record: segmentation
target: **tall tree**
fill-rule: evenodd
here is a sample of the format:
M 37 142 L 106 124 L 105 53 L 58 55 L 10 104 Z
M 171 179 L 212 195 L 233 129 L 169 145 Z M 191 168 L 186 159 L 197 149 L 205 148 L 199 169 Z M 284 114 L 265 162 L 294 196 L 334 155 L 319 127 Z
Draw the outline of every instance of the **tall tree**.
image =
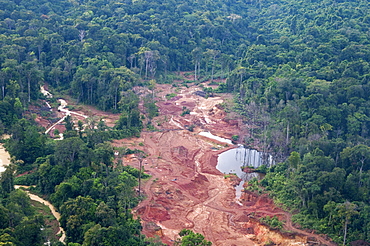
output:
M 346 245 L 347 235 L 348 226 L 352 217 L 353 216 L 357 214 L 358 214 L 357 207 L 355 204 L 347 201 L 345 202 L 337 205 L 338 212 L 338 216 L 340 216 L 343 220 L 343 242 L 343 246 Z

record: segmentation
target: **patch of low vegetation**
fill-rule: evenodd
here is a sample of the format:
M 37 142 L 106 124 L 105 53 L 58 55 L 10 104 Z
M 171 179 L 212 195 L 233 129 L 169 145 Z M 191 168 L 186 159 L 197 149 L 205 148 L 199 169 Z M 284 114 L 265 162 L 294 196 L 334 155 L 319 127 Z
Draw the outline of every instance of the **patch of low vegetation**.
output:
M 175 242 L 175 246 L 193 246 L 191 245 L 197 246 L 195 245 L 204 246 L 211 246 L 212 244 L 212 242 L 205 240 L 205 238 L 202 234 L 198 233 L 194 233 L 193 231 L 186 229 L 184 229 L 180 231 L 179 236 L 182 238 L 177 239 Z
M 280 221 L 277 216 L 269 217 L 271 216 L 268 216 L 260 218 L 260 221 L 261 223 L 266 225 L 273 229 L 282 229 L 284 224 L 284 222 Z
M 147 130 L 150 131 L 159 131 L 153 124 L 149 123 L 148 123 L 146 127 Z
M 75 109 L 77 108 L 73 105 L 67 105 L 66 108 L 67 108 L 71 111 L 77 110 Z
M 189 110 L 188 108 L 184 106 L 183 109 L 182 114 L 181 112 L 181 116 L 185 116 L 186 114 L 190 114 L 191 110 L 190 112 L 190 108 Z
M 237 142 L 239 139 L 239 135 L 233 135 L 232 137 L 232 141 L 235 142 Z
M 195 127 L 195 125 L 193 124 L 189 126 L 188 129 L 189 131 L 193 132 Z
M 37 175 L 33 172 L 31 172 L 31 173 L 14 178 L 14 184 L 19 185 L 24 185 L 28 186 L 36 183 L 37 181 Z
M 254 178 L 249 181 L 248 180 L 248 184 L 244 189 L 244 190 L 249 191 L 251 191 L 258 194 L 262 194 L 263 192 L 263 190 L 259 184 L 259 182 L 257 178 Z
M 185 71 L 184 76 L 189 77 L 189 76 L 193 76 L 195 75 L 191 72 L 186 72 Z
M 266 165 L 262 165 L 258 167 L 255 169 L 255 172 L 262 173 L 262 174 L 266 174 L 268 171 L 268 167 Z
M 175 93 L 170 93 L 166 95 L 166 99 L 169 100 L 175 97 L 176 96 L 178 95 Z
M 237 175 L 234 173 L 230 173 L 232 174 L 226 174 L 224 175 L 224 179 L 232 178 L 233 177 Z

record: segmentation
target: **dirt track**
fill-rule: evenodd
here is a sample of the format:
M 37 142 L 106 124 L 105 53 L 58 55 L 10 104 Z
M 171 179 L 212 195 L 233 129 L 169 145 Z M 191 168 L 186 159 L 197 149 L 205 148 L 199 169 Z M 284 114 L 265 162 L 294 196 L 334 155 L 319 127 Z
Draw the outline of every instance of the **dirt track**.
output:
M 242 195 L 243 206 L 239 205 L 235 199 L 235 190 L 229 180 L 215 168 L 218 154 L 232 147 L 198 135 L 202 131 L 209 131 L 215 135 L 231 139 L 232 135 L 241 133 L 236 120 L 224 120 L 226 115 L 219 105 L 224 100 L 219 97 L 204 98 L 193 94 L 197 87 L 181 88 L 176 97 L 166 101 L 165 95 L 175 91 L 168 85 L 160 85 L 156 88 L 160 112 L 160 116 L 151 121 L 161 132 L 144 132 L 140 139 L 132 139 L 129 143 L 137 148 L 144 144 L 141 148 L 150 156 L 144 162 L 145 171 L 153 177 L 143 185 L 143 192 L 146 198 L 133 212 L 142 219 L 145 235 L 150 236 L 159 235 L 165 243 L 172 245 L 179 231 L 184 228 L 189 228 L 202 234 L 215 245 L 264 245 L 269 242 L 273 242 L 279 245 L 312 245 L 307 241 L 313 241 L 313 245 L 335 245 L 320 236 L 297 229 L 292 226 L 291 215 L 274 206 L 273 202 L 265 195 L 260 197 L 249 194 Z M 267 215 L 276 216 L 285 221 L 285 229 L 291 233 L 282 234 L 258 223 L 258 218 Z M 126 163 L 138 167 L 137 159 L 125 159 Z M 189 115 L 180 116 L 184 106 L 192 111 Z M 190 125 L 196 125 L 193 132 L 185 129 Z M 117 141 L 118 146 L 128 142 Z

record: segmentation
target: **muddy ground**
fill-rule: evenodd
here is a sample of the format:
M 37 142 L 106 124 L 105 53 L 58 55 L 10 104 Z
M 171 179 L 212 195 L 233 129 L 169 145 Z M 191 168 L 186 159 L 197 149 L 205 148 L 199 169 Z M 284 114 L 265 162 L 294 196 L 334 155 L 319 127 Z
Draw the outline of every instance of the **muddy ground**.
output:
M 243 192 L 240 201 L 236 201 L 234 185 L 236 181 L 225 178 L 223 174 L 216 169 L 217 158 L 220 153 L 234 147 L 199 135 L 200 132 L 209 131 L 214 135 L 230 139 L 234 135 L 246 135 L 248 130 L 243 127 L 242 121 L 236 117 L 232 118 L 224 110 L 224 103 L 232 99 L 230 95 L 223 95 L 205 98 L 194 93 L 201 90 L 200 86 L 189 83 L 185 86 L 157 85 L 154 93 L 159 109 L 159 116 L 150 121 L 158 131 L 143 131 L 140 138 L 117 140 L 113 142 L 114 146 L 142 149 L 148 156 L 143 162 L 144 171 L 152 176 L 149 180 L 144 181 L 141 192 L 145 198 L 133 211 L 135 216 L 140 217 L 143 227 L 143 233 L 150 237 L 159 236 L 165 244 L 172 245 L 178 237 L 180 230 L 186 228 L 202 234 L 215 245 L 225 246 L 244 245 L 335 245 L 323 237 L 301 230 L 292 225 L 290 214 L 275 206 L 272 201 L 265 195 L 259 196 L 250 192 Z M 91 107 L 77 107 L 79 113 L 96 117 L 104 117 L 111 126 L 120 116 L 99 111 Z M 272 230 L 258 222 L 259 217 L 268 216 L 276 216 L 285 222 L 284 233 L 276 230 Z M 123 164 L 139 167 L 139 161 L 133 156 L 122 158 Z M 136 88 L 137 92 L 143 95 L 151 92 L 144 88 Z M 171 93 L 176 96 L 169 99 Z M 142 112 L 145 113 L 145 108 L 141 107 Z M 188 110 L 189 114 L 182 114 Z M 59 125 L 58 129 L 63 130 Z

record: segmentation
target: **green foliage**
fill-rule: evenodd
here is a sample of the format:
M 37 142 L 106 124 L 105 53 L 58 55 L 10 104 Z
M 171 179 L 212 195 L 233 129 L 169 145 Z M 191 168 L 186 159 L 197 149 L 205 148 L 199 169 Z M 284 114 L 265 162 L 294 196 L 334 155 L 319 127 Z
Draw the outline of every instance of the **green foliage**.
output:
M 17 241 L 18 241 L 17 245 L 23 246 L 32 245 L 38 245 L 42 244 L 44 239 L 43 237 L 43 233 L 41 233 L 39 229 L 44 228 L 44 221 L 43 217 L 40 215 L 35 217 L 27 218 L 29 217 L 24 218 L 20 224 L 15 227 L 15 230 L 14 235 Z
M 192 132 L 193 132 L 195 127 L 197 127 L 193 124 L 191 124 L 188 128 L 189 131 Z
M 11 130 L 12 135 L 11 139 L 4 145 L 12 156 L 16 157 L 16 159 L 24 161 L 24 163 L 17 168 L 21 172 L 30 170 L 32 168 L 31 165 L 38 157 L 43 156 L 46 152 L 46 137 L 39 133 L 41 129 L 33 124 L 29 121 L 25 119 L 21 119 L 14 124 Z
M 14 190 L 14 174 L 16 170 L 16 165 L 13 164 L 15 163 L 11 163 L 11 164 L 7 166 L 3 172 L 1 173 L 0 180 L 1 190 L 0 188 L 1 194 L 1 195 L 5 197 L 8 196 L 9 193 Z
M 22 185 L 29 186 L 37 183 L 37 179 L 38 177 L 35 173 L 31 173 L 26 175 L 25 175 L 14 178 L 14 184 L 17 185 Z
M 191 110 L 190 112 L 190 109 L 189 109 L 184 106 L 183 109 L 182 114 L 181 112 L 181 116 L 185 116 L 186 114 L 190 114 Z
M 41 245 L 47 236 L 46 231 L 39 230 L 45 227 L 43 215 L 37 213 L 31 204 L 30 199 L 24 191 L 20 190 L 14 190 L 8 194 L 7 198 L 2 199 L 0 206 L 0 245 L 19 245 L 23 246 L 30 245 Z
M 113 168 L 114 151 L 110 143 L 97 141 L 93 144 L 91 136 L 105 128 L 99 124 L 95 131 L 88 130 L 83 135 L 66 138 L 45 146 L 45 152 L 50 154 L 39 157 L 30 166 L 35 169 L 29 174 L 19 177 L 14 181 L 24 184 L 37 184 L 35 190 L 47 195 L 61 213 L 61 222 L 67 233 L 67 242 L 74 242 L 84 245 L 91 245 L 90 242 L 104 242 L 111 245 L 143 245 L 147 243 L 151 245 L 161 245 L 155 242 L 149 243 L 140 233 L 141 227 L 139 221 L 133 219 L 129 209 L 137 205 L 139 199 L 134 189 L 138 184 L 137 177 L 146 178 L 150 176 L 126 165 Z M 12 207 L 11 212 L 6 206 L 0 206 L 0 220 L 4 220 L 3 226 L 6 230 L 10 225 L 14 225 L 16 229 L 9 239 L 4 233 L 4 241 L 15 242 L 20 245 L 40 245 L 39 240 L 45 240 L 38 224 L 32 220 L 34 212 L 27 196 L 22 190 L 13 191 L 14 169 L 17 165 L 21 167 L 23 162 L 13 160 L 14 164 L 8 166 L 8 170 L 2 174 L 0 179 L 1 189 L 1 196 L 7 199 L 5 204 Z M 123 154 L 133 153 L 130 149 L 124 149 Z M 18 132 L 21 137 L 23 133 L 20 128 Z M 15 140 L 9 139 L 9 146 Z M 27 238 L 22 237 L 23 233 Z M 25 217 L 29 218 L 26 222 Z
M 140 118 L 140 113 L 137 107 L 138 107 L 139 100 L 137 95 L 136 95 L 132 92 L 128 92 L 125 96 L 119 103 L 122 113 L 117 123 L 116 121 L 115 129 L 121 131 L 121 134 L 128 135 L 124 137 L 134 136 L 138 134 L 142 128 L 142 122 Z
M 157 107 L 153 98 L 153 96 L 148 95 L 148 96 L 144 98 L 144 106 L 146 109 L 149 120 L 150 119 L 159 115 L 158 111 L 158 107 Z
M 147 130 L 150 131 L 158 131 L 158 129 L 152 124 L 150 123 L 152 122 L 148 122 L 148 124 L 146 126 Z
M 171 93 L 166 95 L 166 99 L 168 100 L 172 99 L 172 98 L 177 96 L 177 94 L 175 93 Z
M 266 165 L 263 165 L 259 166 L 256 170 L 255 168 L 255 172 L 262 173 L 262 174 L 266 174 L 268 171 L 268 167 Z
M 274 217 L 266 216 L 267 217 L 262 217 L 260 220 L 260 222 L 265 224 L 269 226 L 270 228 L 275 229 L 282 229 L 284 223 L 281 221 L 275 216 Z
M 233 135 L 232 137 L 232 141 L 237 142 L 239 139 L 239 135 Z
M 363 230 L 361 224 L 368 224 L 367 215 L 360 217 L 360 213 L 367 214 L 369 208 L 366 204 L 367 198 L 363 196 L 370 191 L 370 187 L 368 184 L 369 171 L 366 167 L 367 160 L 366 155 L 367 151 L 366 146 L 359 145 L 352 148 L 346 148 L 340 153 L 341 161 L 341 167 L 334 166 L 334 162 L 331 158 L 324 155 L 322 151 L 316 150 L 306 154 L 301 158 L 298 153 L 293 152 L 284 165 L 276 166 L 270 169 L 265 178 L 261 183 L 272 193 L 276 200 L 285 204 L 291 209 L 297 209 L 301 212 L 295 216 L 295 221 L 305 227 L 314 229 L 330 235 L 333 239 L 339 243 L 349 242 L 358 239 L 358 235 L 362 235 L 363 240 L 367 241 L 366 230 Z
M 63 204 L 60 208 L 61 216 L 60 222 L 62 226 L 66 229 L 66 233 L 68 238 L 68 241 L 82 243 L 83 241 L 83 234 L 85 230 L 85 225 L 91 227 L 90 223 L 94 221 L 94 217 L 95 211 L 97 206 L 93 199 L 89 197 L 82 197 L 80 196 L 74 199 L 71 199 Z
M 130 166 L 123 166 L 122 169 L 122 171 L 126 172 L 132 175 L 137 178 L 139 177 L 139 169 L 134 168 Z M 151 176 L 145 173 L 141 173 L 142 178 L 148 178 Z
M 232 177 L 232 176 L 236 176 L 236 174 L 234 173 L 230 174 L 224 174 L 224 178 L 226 179 Z
M 195 245 L 204 246 L 209 246 L 213 244 L 209 241 L 205 240 L 203 235 L 199 233 L 194 233 L 193 231 L 186 229 L 182 229 L 179 234 L 181 238 L 176 240 L 175 245 L 184 246 L 197 246 Z

